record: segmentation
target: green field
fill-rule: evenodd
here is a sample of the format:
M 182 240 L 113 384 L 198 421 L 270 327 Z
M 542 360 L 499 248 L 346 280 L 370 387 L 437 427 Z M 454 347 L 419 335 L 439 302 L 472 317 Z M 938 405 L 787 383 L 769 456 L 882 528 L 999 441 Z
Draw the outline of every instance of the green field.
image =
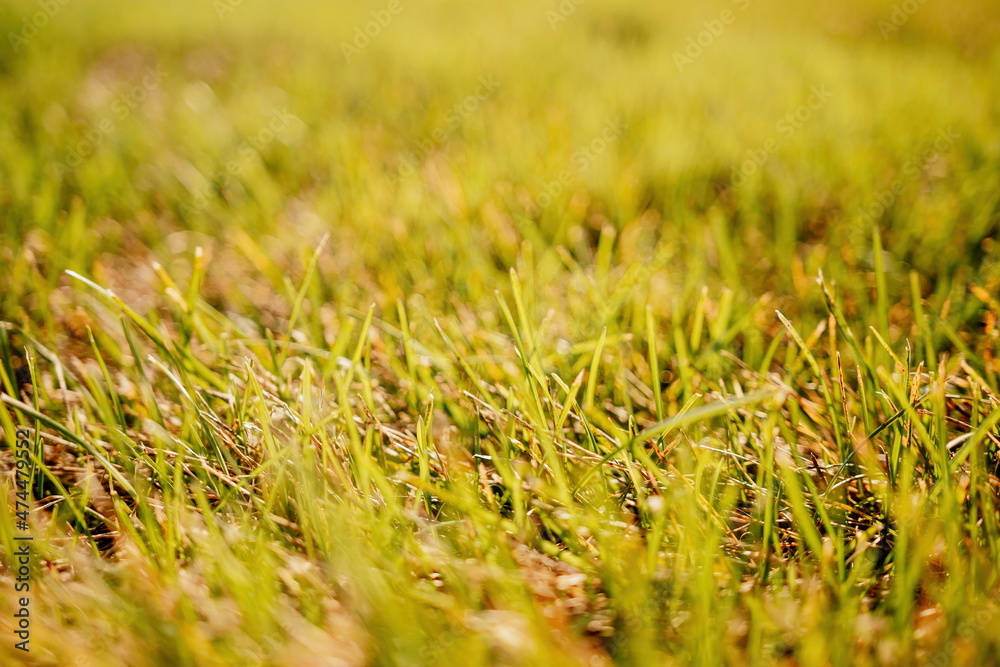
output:
M 0 665 L 230 665 L 1000 665 L 1000 41 L 1000 6 L 986 0 L 856 0 L 819 6 L 776 0 L 651 3 L 628 0 L 290 2 L 41 0 L 0 4 L 0 485 L 9 499 L 0 515 Z

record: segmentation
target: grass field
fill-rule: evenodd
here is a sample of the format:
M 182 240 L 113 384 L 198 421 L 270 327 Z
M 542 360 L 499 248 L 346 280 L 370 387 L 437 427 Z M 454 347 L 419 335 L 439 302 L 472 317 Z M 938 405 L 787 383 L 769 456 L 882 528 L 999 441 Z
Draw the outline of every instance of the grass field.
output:
M 0 465 L 6 502 L 0 514 L 0 665 L 801 665 L 1000 664 L 1000 251 L 1000 6 L 986 0 L 856 0 L 815 8 L 784 0 L 659 4 L 630 0 L 305 2 L 57 0 L 0 5 Z

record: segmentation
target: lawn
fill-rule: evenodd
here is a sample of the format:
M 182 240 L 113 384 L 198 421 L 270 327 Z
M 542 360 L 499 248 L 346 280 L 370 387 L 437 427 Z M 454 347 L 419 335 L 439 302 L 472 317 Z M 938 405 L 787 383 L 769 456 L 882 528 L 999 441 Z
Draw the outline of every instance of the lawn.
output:
M 19 0 L 0 5 L 0 488 L 0 665 L 76 666 L 233 665 L 1000 665 L 1000 132 L 1000 6 L 986 0 L 855 0 L 814 7 L 786 0 L 649 3 L 636 0 L 509 0 L 256 1 Z

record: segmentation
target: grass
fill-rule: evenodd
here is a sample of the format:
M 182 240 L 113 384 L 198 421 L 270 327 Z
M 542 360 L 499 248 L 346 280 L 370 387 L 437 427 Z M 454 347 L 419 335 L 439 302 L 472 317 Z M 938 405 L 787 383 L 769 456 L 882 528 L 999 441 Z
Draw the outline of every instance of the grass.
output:
M 996 664 L 1000 549 L 998 173 L 996 8 L 990 2 L 924 3 L 887 33 L 895 6 L 882 0 L 813 10 L 774 0 L 681 7 L 589 0 L 549 24 L 557 5 L 408 1 L 358 54 L 343 48 L 383 5 L 83 2 L 61 5 L 32 38 L 0 57 L 0 367 L 3 486 L 0 663 L 33 665 L 760 664 L 793 665 Z M 31 496 L 31 653 L 15 649 L 17 492 Z M 680 68 L 674 55 L 727 8 L 736 18 Z M 0 34 L 19 34 L 37 3 L 0 7 Z M 15 478 L 16 429 L 27 430 L 32 474 Z

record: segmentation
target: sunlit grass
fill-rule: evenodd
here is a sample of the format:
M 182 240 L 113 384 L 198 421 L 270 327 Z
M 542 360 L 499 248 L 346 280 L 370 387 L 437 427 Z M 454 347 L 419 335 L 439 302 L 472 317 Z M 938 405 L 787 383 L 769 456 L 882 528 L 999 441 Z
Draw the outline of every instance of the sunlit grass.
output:
M 259 4 L 71 2 L 0 61 L 0 423 L 6 444 L 27 427 L 35 450 L 31 654 L 14 649 L 15 477 L 3 477 L 12 501 L 0 516 L 5 572 L 0 588 L 0 663 L 48 665 L 621 664 L 988 664 L 997 652 L 998 570 L 998 287 L 998 51 L 987 35 L 1000 16 L 987 2 L 956 9 L 925 3 L 884 39 L 879 24 L 895 11 L 888 1 L 812 11 L 774 0 L 676 7 L 588 0 L 550 26 L 551 5 L 410 0 L 358 54 L 343 48 L 386 4 Z M 680 72 L 673 55 L 726 8 L 737 17 Z M 38 4 L 0 7 L 0 34 L 18 33 Z

